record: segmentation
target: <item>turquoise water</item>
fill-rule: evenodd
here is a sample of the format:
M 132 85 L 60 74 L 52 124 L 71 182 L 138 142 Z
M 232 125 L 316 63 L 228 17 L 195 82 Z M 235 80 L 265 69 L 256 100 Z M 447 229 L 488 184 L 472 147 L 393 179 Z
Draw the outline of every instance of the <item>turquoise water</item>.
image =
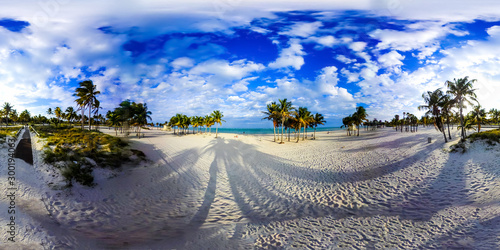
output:
M 273 134 L 273 128 L 219 128 L 218 132 L 221 133 L 227 133 L 242 134 L 243 132 L 246 134 Z M 317 127 L 316 132 L 328 131 L 332 131 L 341 130 L 340 128 L 336 127 Z M 312 133 L 315 130 L 310 128 L 307 131 Z M 213 127 L 212 126 L 212 130 L 213 134 L 215 132 L 215 128 Z M 281 129 L 279 129 L 279 132 L 281 132 Z M 278 129 L 276 129 L 277 131 L 278 133 Z

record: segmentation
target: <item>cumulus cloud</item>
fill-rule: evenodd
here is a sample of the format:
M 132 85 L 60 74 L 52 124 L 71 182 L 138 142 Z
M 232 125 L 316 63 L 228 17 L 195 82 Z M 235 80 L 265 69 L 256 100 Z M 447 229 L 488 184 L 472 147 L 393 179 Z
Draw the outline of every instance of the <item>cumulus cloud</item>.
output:
M 378 61 L 382 66 L 390 69 L 396 72 L 398 74 L 401 70 L 400 66 L 404 64 L 403 63 L 402 61 L 405 57 L 395 51 L 391 51 L 378 57 Z
M 291 43 L 289 47 L 281 50 L 279 57 L 275 61 L 270 63 L 268 67 L 275 68 L 284 68 L 291 67 L 295 69 L 295 70 L 299 70 L 304 64 L 304 60 L 303 56 L 307 54 L 303 51 L 303 46 L 295 41 Z
M 319 22 L 306 23 L 304 22 L 296 23 L 289 28 L 285 31 L 280 32 L 281 35 L 285 35 L 295 37 L 301 37 L 305 38 L 310 36 L 316 33 L 316 32 L 322 25 L 322 23 L 318 21 Z

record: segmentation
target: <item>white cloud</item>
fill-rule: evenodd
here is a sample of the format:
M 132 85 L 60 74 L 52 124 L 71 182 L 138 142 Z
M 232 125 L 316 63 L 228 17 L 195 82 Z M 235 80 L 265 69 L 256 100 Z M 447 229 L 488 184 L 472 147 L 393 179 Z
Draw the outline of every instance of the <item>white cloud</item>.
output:
M 403 65 L 402 61 L 405 57 L 395 51 L 391 51 L 378 57 L 378 62 L 384 67 L 388 68 L 393 71 L 397 73 L 401 72 L 401 65 Z
M 180 57 L 171 62 L 171 65 L 177 70 L 183 68 L 189 68 L 193 66 L 194 64 L 194 60 L 190 58 L 186 57 Z
M 224 84 L 228 84 L 232 81 L 241 79 L 245 77 L 254 72 L 264 69 L 264 65 L 251 62 L 247 61 L 243 59 L 241 60 L 234 61 L 230 63 L 224 60 L 210 60 L 199 64 L 192 68 L 189 72 L 191 74 L 198 75 L 211 76 L 217 83 Z
M 311 41 L 319 44 L 325 47 L 334 47 L 332 46 L 339 43 L 336 38 L 330 35 L 329 35 L 327 36 L 323 36 L 319 37 L 313 36 L 305 40 L 307 41 Z
M 322 22 L 315 22 L 309 23 L 299 22 L 301 23 L 296 23 L 289 28 L 285 31 L 280 32 L 279 34 L 286 35 L 294 37 L 301 37 L 305 38 L 310 36 L 316 33 L 317 30 L 322 26 Z
M 226 99 L 229 101 L 234 102 L 241 102 L 245 101 L 245 99 L 237 96 L 230 96 Z
M 351 42 L 353 43 L 349 44 L 349 48 L 357 52 L 359 52 L 363 51 L 367 44 L 364 42 Z
M 338 60 L 346 64 L 350 64 L 355 62 L 357 61 L 356 59 L 352 59 L 345 57 L 347 56 L 341 55 L 339 55 L 335 58 Z
M 275 68 L 283 68 L 292 67 L 297 70 L 299 70 L 304 64 L 304 60 L 303 56 L 306 54 L 303 50 L 303 48 L 301 44 L 297 43 L 297 41 L 292 41 L 292 42 L 288 48 L 282 49 L 279 56 L 276 60 L 276 61 L 270 63 L 268 67 Z

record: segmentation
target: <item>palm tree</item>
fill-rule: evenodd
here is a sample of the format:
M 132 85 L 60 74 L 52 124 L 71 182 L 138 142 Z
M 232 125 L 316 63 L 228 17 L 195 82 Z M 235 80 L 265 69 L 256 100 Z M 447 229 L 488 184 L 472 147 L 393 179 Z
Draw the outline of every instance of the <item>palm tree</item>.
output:
M 354 125 L 356 125 L 358 131 L 357 132 L 357 136 L 359 136 L 359 126 L 363 121 L 367 121 L 366 117 L 368 116 L 364 107 L 360 106 L 359 105 L 356 109 L 356 111 L 352 116 Z
M 469 113 L 471 118 L 473 122 L 477 123 L 478 130 L 476 131 L 479 132 L 480 132 L 481 127 L 481 123 L 486 119 L 486 114 L 485 109 L 483 109 L 482 110 L 481 105 L 477 104 L 479 105 L 474 106 L 473 110 Z
M 6 102 L 5 101 L 3 108 L 3 109 L 5 116 L 5 121 L 6 125 L 8 124 L 9 116 L 11 112 L 13 107 L 10 103 Z
M 301 140 L 305 140 L 305 128 L 311 121 L 310 111 L 308 111 L 306 107 L 299 107 L 298 111 L 293 111 L 294 118 L 297 124 L 297 125 L 299 136 L 297 136 L 297 141 L 295 142 L 298 142 L 300 137 L 300 129 L 303 128 L 304 128 L 303 133 L 303 139 Z
M 63 116 L 62 111 L 60 107 L 56 107 L 54 111 L 54 115 L 55 114 L 59 124 L 60 121 L 60 118 Z
M 267 111 L 263 111 L 261 112 L 267 115 L 267 116 L 261 119 L 273 120 L 274 138 L 274 142 L 276 142 L 276 128 L 278 124 L 279 112 L 279 108 L 276 102 L 271 102 L 273 103 L 267 104 Z
M 475 92 L 474 94 L 475 89 L 473 89 L 473 83 L 477 81 L 476 79 L 469 80 L 467 75 L 465 78 L 454 79 L 454 82 L 446 81 L 445 84 L 448 88 L 447 93 L 452 95 L 454 100 L 459 107 L 461 127 L 461 133 L 462 139 L 465 138 L 464 124 L 464 120 L 463 113 L 464 103 L 468 103 L 472 105 L 471 100 L 476 101 L 477 103 L 476 96 Z
M 221 125 L 221 122 L 225 122 L 225 121 L 221 119 L 225 116 L 218 110 L 216 110 L 210 115 L 212 116 L 215 123 Z M 217 137 L 218 129 L 218 125 L 216 125 L 216 139 Z
M 209 115 L 207 115 L 206 118 L 206 125 L 209 129 L 209 133 L 211 134 L 211 125 L 212 127 L 215 123 L 215 121 L 213 117 Z
M 497 124 L 499 123 L 500 115 L 500 110 L 493 108 L 488 112 L 490 115 L 492 123 Z
M 66 111 L 65 109 L 66 114 L 66 118 L 70 124 L 72 120 L 75 119 L 77 114 L 76 113 L 73 107 L 69 106 L 71 107 L 67 107 Z
M 51 108 L 48 108 L 47 113 L 49 116 L 54 114 L 53 113 L 53 112 Z
M 285 99 L 279 99 L 279 103 L 277 111 L 279 115 L 279 117 L 281 121 L 282 130 L 281 133 L 281 140 L 280 144 L 281 144 L 285 143 L 283 141 L 284 128 L 285 122 L 290 116 L 291 111 L 293 110 L 292 103 L 287 101 L 286 97 Z
M 80 87 L 76 89 L 76 93 L 72 95 L 79 97 L 75 100 L 82 111 L 82 118 L 83 116 L 83 110 L 86 108 L 90 109 L 89 110 L 89 130 L 91 130 L 91 121 L 90 117 L 91 117 L 92 110 L 98 102 L 97 98 L 95 97 L 101 92 L 96 90 L 96 87 L 91 80 L 87 80 L 79 83 Z M 83 128 L 83 119 L 82 121 L 82 130 Z
M 441 109 L 441 115 L 445 116 L 448 129 L 448 134 L 450 141 L 452 138 L 451 139 L 450 127 L 450 118 L 452 114 L 451 109 L 455 104 L 455 100 L 451 98 L 451 96 L 447 94 L 445 95 L 443 95 L 439 101 Z
M 11 121 L 12 119 L 15 125 L 16 123 L 17 122 L 19 117 L 18 116 L 17 112 L 14 108 L 11 112 L 10 117 Z
M 148 120 L 152 120 L 151 116 L 152 112 L 148 110 L 147 104 L 145 103 L 139 103 L 135 105 L 134 106 L 134 115 L 132 119 L 133 119 L 135 123 L 138 127 L 138 137 L 140 140 L 140 132 L 141 126 L 145 126 L 148 122 Z
M 324 118 L 322 114 L 316 113 L 314 116 L 314 123 L 313 121 L 314 127 L 314 134 L 313 138 L 314 140 L 316 139 L 315 135 L 316 129 L 318 125 L 324 125 L 325 122 L 326 124 L 326 120 L 324 120 Z
M 434 116 L 434 126 L 441 132 L 442 132 L 446 143 L 448 141 L 447 140 L 441 114 L 441 112 L 440 108 L 442 105 L 441 100 L 442 102 L 443 93 L 440 88 L 439 88 L 434 91 L 427 91 L 427 93 L 423 93 L 422 96 L 426 105 L 421 105 L 417 108 L 420 110 L 427 110 L 426 115 L 430 115 L 429 114 Z
M 121 125 L 120 124 L 120 119 L 118 114 L 114 112 L 107 112 L 109 113 L 105 116 L 108 118 L 108 124 L 109 126 L 113 126 L 115 130 L 115 134 L 117 137 L 117 126 Z
M 339 128 L 345 127 L 347 130 L 347 136 L 350 136 L 351 134 L 351 129 L 350 131 L 351 126 L 355 123 L 353 123 L 353 119 L 351 115 L 348 116 L 343 118 L 342 121 L 343 125 Z
M 23 110 L 19 116 L 19 119 L 24 123 L 29 122 L 31 120 L 30 113 L 28 110 L 24 110 L 24 112 Z
M 467 136 L 466 131 L 471 129 L 476 130 L 473 125 L 474 125 L 474 121 L 473 117 L 469 114 L 464 118 L 464 123 L 463 127 L 462 125 L 457 126 L 457 129 L 464 129 L 465 133 L 465 136 Z

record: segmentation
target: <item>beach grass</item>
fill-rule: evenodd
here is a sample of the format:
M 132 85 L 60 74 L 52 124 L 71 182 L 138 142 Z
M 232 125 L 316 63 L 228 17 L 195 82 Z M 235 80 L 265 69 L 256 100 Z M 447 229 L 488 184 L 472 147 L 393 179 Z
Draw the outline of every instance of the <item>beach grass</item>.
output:
M 500 129 L 496 129 L 492 130 L 474 133 L 468 136 L 464 139 L 461 139 L 458 143 L 451 146 L 450 145 L 451 152 L 460 152 L 464 153 L 467 151 L 467 147 L 466 142 L 473 143 L 480 140 L 484 141 L 488 144 L 492 146 L 497 145 L 495 144 L 500 143 Z
M 18 127 L 6 127 L 0 128 L 0 143 L 2 143 L 6 141 L 6 137 L 9 136 L 15 137 L 17 132 L 20 128 L 20 126 L 16 126 Z
M 41 138 L 46 138 L 46 142 L 43 158 L 45 163 L 51 164 L 60 169 L 61 173 L 68 183 L 69 186 L 73 180 L 83 185 L 92 186 L 93 180 L 92 171 L 93 167 L 116 168 L 127 162 L 145 160 L 145 154 L 141 151 L 128 148 L 128 143 L 119 138 L 108 135 L 101 132 L 83 130 L 69 126 L 62 126 L 58 127 L 48 126 L 38 126 L 35 128 L 39 133 Z

